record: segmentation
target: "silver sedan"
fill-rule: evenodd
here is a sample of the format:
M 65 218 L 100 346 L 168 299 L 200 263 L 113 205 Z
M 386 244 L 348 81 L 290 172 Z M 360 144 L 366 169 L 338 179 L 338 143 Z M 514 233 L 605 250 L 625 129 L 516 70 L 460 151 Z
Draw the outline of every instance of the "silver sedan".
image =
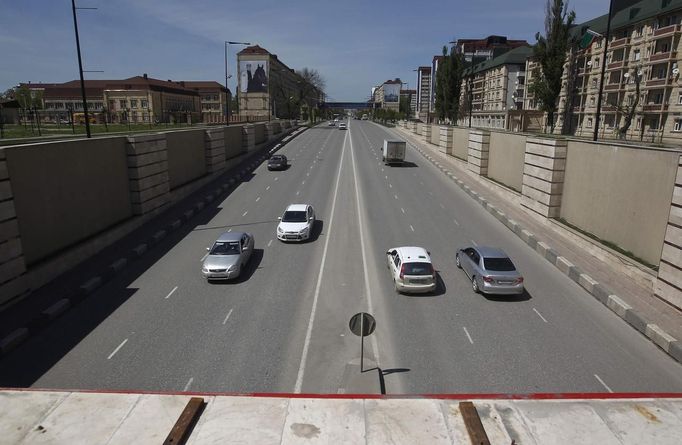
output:
M 202 268 L 202 274 L 208 281 L 213 280 L 226 280 L 238 277 L 251 257 L 254 249 L 255 240 L 252 234 L 244 232 L 225 232 L 216 240 L 212 247 L 206 248 L 209 252 L 203 261 Z
M 496 248 L 480 246 L 476 247 L 466 247 L 457 250 L 455 259 L 457 267 L 463 269 L 471 281 L 474 292 L 478 293 L 508 295 L 516 295 L 524 293 L 524 280 L 511 260 L 503 250 Z

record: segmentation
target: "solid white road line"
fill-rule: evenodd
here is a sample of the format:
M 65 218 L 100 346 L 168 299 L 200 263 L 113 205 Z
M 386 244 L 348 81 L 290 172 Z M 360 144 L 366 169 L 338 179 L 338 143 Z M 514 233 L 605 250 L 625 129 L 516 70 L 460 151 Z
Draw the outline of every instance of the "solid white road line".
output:
M 454 224 L 458 226 L 460 225 L 458 221 L 455 219 L 453 219 L 453 222 L 456 223 Z
M 166 299 L 168 299 L 178 288 L 178 286 L 175 286 L 169 293 L 165 298 Z
M 258 202 L 261 198 L 259 197 L 261 196 L 257 197 L 256 202 Z
M 608 392 L 612 393 L 614 392 L 600 377 L 596 374 L 594 374 L 594 376 L 599 382 Z
M 184 392 L 188 391 L 193 381 L 193 377 L 191 377 L 188 381 L 183 390 L 183 392 Z
M 230 228 L 226 231 L 229 232 L 233 231 L 232 230 L 232 228 Z
M 358 180 L 355 157 L 354 156 L 353 142 L 351 136 L 350 141 L 351 155 L 356 195 L 357 212 L 359 225 L 360 240 L 363 266 L 364 272 L 365 292 L 367 299 L 368 311 L 370 314 L 374 314 L 371 292 L 369 284 L 369 279 L 368 264 L 364 236 L 364 230 L 367 226 L 363 224 L 362 213 L 362 207 L 360 202 L 361 196 L 359 191 L 360 183 Z M 380 368 L 380 360 L 376 334 L 370 337 L 377 368 Z
M 209 252 L 208 252 L 200 259 L 200 263 L 201 261 L 202 263 L 209 254 Z
M 398 199 L 397 195 L 394 194 L 394 198 L 397 200 Z
M 549 323 L 548 322 L 536 308 L 533 308 L 533 310 L 545 323 Z
M 248 211 L 245 211 L 242 216 L 243 217 L 247 215 Z
M 222 323 L 224 325 L 226 324 L 229 318 L 233 311 L 233 309 L 230 309 L 230 310 Z
M 278 177 L 275 177 L 274 180 L 277 181 L 278 179 Z
M 471 240 L 471 241 L 474 246 L 478 246 L 478 244 L 473 240 Z
M 411 232 L 412 230 L 414 233 L 414 229 L 412 225 L 410 225 Z
M 474 343 L 466 327 L 463 327 L 463 329 L 470 343 L 472 344 Z
M 272 239 L 268 242 L 267 247 L 270 247 L 273 241 Z
M 128 342 L 128 340 L 126 337 L 125 341 L 124 339 L 107 358 L 109 360 Z
M 314 294 L 312 306 L 300 363 L 297 377 L 294 389 L 294 393 L 300 393 L 301 391 L 305 369 L 312 332 L 320 290 L 323 272 L 326 261 L 327 254 L 331 231 L 333 225 L 334 219 L 335 206 L 337 198 L 341 172 L 346 147 L 345 140 L 348 134 L 344 135 L 344 142 L 339 165 L 329 221 L 329 227 L 326 238 L 321 262 Z

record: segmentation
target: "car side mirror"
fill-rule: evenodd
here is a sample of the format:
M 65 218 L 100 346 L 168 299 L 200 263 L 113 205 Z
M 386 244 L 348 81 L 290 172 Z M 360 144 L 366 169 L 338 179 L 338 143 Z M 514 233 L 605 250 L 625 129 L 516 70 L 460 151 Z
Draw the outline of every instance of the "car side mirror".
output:
M 280 217 L 276 218 L 281 221 L 282 218 Z
M 210 247 L 206 247 L 206 250 L 209 251 L 210 251 Z
M 310 216 L 309 219 L 311 221 L 315 218 L 312 216 Z

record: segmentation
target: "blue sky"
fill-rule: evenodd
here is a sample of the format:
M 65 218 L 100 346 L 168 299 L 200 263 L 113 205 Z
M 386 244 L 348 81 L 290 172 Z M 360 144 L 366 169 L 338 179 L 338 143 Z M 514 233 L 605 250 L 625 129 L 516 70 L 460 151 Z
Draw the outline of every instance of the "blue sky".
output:
M 493 34 L 535 42 L 535 32 L 543 31 L 545 0 L 395 1 L 351 0 L 334 2 L 289 0 L 285 1 L 157 0 L 78 0 L 77 6 L 99 8 L 79 11 L 79 29 L 85 70 L 103 70 L 105 73 L 87 73 L 86 78 L 99 79 L 123 78 L 146 73 L 151 77 L 178 80 L 214 80 L 224 83 L 224 40 L 254 42 L 274 53 L 291 68 L 311 67 L 317 69 L 327 81 L 327 95 L 334 100 L 364 100 L 369 96 L 371 87 L 387 79 L 399 77 L 414 89 L 416 76 L 413 70 L 420 65 L 427 65 L 444 44 L 458 38 L 478 38 Z M 79 78 L 70 0 L 0 0 L 0 91 L 22 82 L 61 82 Z M 576 12 L 578 23 L 608 12 L 608 0 L 570 0 L 569 5 Z M 237 46 L 231 48 L 231 72 L 236 74 L 235 66 Z M 233 79 L 229 87 L 234 91 Z

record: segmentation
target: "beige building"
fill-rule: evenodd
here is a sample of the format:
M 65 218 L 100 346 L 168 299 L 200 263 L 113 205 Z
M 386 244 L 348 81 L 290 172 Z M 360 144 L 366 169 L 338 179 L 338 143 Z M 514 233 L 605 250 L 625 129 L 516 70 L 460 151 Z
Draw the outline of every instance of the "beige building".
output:
M 373 99 L 375 104 L 375 107 L 389 109 L 399 111 L 399 102 L 402 83 L 400 79 L 398 78 L 392 80 L 387 80 L 375 89 L 373 93 Z
M 215 81 L 180 81 L 179 83 L 184 87 L 198 92 L 200 97 L 201 113 L 201 121 L 207 123 L 212 123 L 225 122 L 225 117 L 227 110 L 227 105 L 231 99 L 231 92 L 221 84 Z
M 630 126 L 624 136 L 630 140 L 671 144 L 679 144 L 682 140 L 682 92 L 679 67 L 682 8 L 682 0 L 649 0 L 638 2 L 614 14 L 612 18 L 611 33 L 607 56 L 604 55 L 605 43 L 603 38 L 597 38 L 588 49 L 577 49 L 570 53 L 564 70 L 563 87 L 560 99 L 556 131 L 581 136 L 592 136 L 595 128 L 599 86 L 602 64 L 607 63 L 603 88 L 599 136 L 605 138 L 618 137 L 618 129 L 623 127 L 627 112 L 634 106 L 635 112 Z M 604 35 L 606 30 L 606 15 L 577 26 L 574 30 L 574 37 L 579 38 L 589 30 Z M 634 96 L 639 82 L 639 100 Z
M 308 82 L 277 58 L 278 56 L 257 45 L 246 47 L 238 53 L 238 82 L 239 114 L 250 118 L 263 119 L 285 119 L 306 117 L 311 110 L 317 109 L 324 100 L 324 93 Z
M 523 129 L 523 114 L 524 90 L 526 82 L 526 59 L 532 55 L 532 47 L 522 46 L 508 51 L 497 57 L 477 64 L 465 71 L 460 103 L 464 105 L 458 120 L 458 125 L 468 125 L 471 113 L 471 125 L 475 127 L 505 129 L 519 131 Z M 471 110 L 467 106 L 471 97 Z

